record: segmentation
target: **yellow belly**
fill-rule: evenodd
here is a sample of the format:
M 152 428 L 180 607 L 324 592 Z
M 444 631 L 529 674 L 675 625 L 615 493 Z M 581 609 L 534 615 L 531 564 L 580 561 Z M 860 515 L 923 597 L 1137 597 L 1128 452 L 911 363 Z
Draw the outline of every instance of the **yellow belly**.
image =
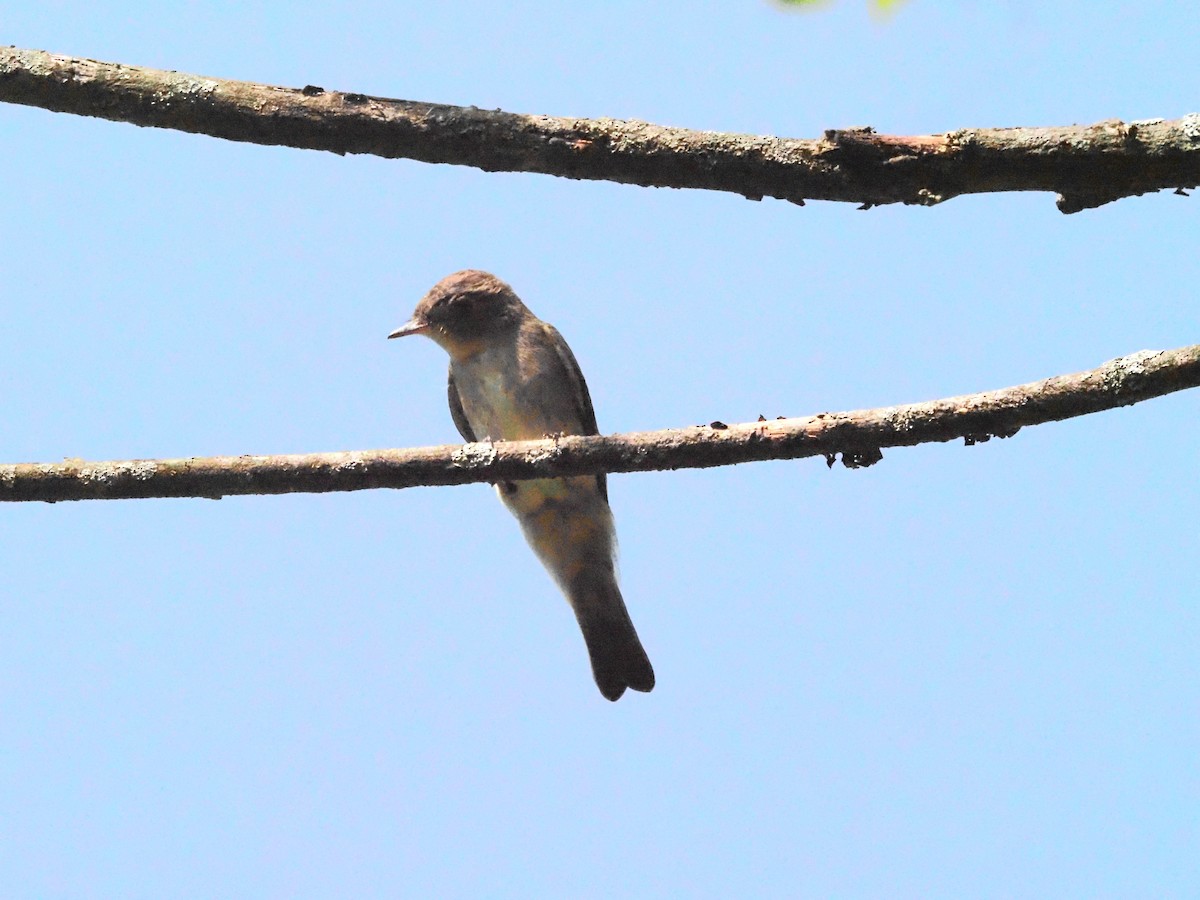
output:
M 560 584 L 568 584 L 585 569 L 610 564 L 613 551 L 613 526 L 610 508 L 601 496 L 594 476 L 503 483 L 496 486 L 500 498 L 519 521 L 527 541 Z

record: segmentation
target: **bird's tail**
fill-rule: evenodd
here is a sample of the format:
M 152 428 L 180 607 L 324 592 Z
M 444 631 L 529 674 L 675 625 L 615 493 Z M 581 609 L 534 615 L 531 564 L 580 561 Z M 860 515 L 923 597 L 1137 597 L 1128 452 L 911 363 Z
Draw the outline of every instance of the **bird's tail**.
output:
M 609 571 L 601 573 L 584 573 L 570 586 L 569 597 L 587 646 L 596 683 L 602 695 L 612 702 L 619 699 L 628 687 L 641 692 L 650 692 L 655 684 L 654 672 L 631 620 L 613 574 Z

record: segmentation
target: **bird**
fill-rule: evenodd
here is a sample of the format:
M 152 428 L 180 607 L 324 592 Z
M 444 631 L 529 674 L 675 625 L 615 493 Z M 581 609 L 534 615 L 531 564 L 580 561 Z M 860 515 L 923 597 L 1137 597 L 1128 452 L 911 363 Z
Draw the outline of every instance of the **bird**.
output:
M 595 435 L 599 433 L 589 391 L 573 352 L 556 329 L 533 314 L 508 284 L 486 271 L 467 269 L 444 277 L 420 299 L 410 319 L 388 335 L 390 339 L 419 334 L 429 337 L 450 355 L 447 392 L 451 418 L 465 442 L 535 440 L 562 435 Z M 518 521 L 526 539 L 565 596 L 575 615 L 589 654 L 593 675 L 602 696 L 617 701 L 627 688 L 648 693 L 655 685 L 654 671 L 631 620 L 616 578 L 614 522 L 608 500 L 606 474 L 500 482 L 495 486 L 500 499 Z

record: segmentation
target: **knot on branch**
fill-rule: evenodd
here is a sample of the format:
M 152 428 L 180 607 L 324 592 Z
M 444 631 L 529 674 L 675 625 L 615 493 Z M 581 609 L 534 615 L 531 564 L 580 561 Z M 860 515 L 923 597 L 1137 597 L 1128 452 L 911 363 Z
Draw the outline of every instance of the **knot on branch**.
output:
M 868 448 L 857 450 L 841 450 L 841 461 L 844 467 L 851 469 L 865 468 L 880 462 L 883 458 L 882 451 L 878 448 Z M 828 469 L 832 468 L 837 460 L 837 451 L 824 454 Z
M 1009 428 L 996 429 L 988 432 L 974 433 L 968 434 L 963 436 L 964 446 L 972 446 L 990 441 L 994 437 L 1000 439 L 1007 439 L 1016 435 L 1020 429 L 1020 425 Z

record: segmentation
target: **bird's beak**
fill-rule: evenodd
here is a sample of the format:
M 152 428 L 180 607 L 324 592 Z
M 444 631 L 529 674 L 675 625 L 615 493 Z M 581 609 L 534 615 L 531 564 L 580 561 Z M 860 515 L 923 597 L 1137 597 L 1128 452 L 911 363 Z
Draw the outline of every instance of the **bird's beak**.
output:
M 430 327 L 429 323 L 414 317 L 392 332 L 387 336 L 389 339 L 402 337 L 410 335 L 422 333 Z

